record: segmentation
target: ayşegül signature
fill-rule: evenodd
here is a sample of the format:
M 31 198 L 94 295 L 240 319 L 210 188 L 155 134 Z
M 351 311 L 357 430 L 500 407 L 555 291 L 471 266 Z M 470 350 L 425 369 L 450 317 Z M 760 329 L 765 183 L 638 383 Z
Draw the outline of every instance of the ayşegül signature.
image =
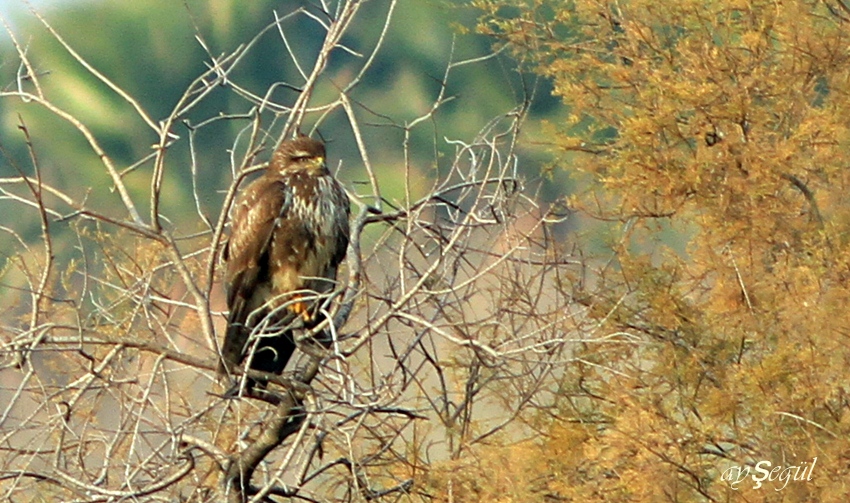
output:
M 753 489 L 760 489 L 765 481 L 778 481 L 782 483 L 781 487 L 775 487 L 774 491 L 780 491 L 785 488 L 790 481 L 810 481 L 818 458 L 814 457 L 812 461 L 807 461 L 794 465 L 773 465 L 770 461 L 762 460 L 752 466 L 746 465 L 728 467 L 721 475 L 721 480 L 728 482 L 733 490 L 737 490 L 740 483 L 749 478 L 754 482 Z

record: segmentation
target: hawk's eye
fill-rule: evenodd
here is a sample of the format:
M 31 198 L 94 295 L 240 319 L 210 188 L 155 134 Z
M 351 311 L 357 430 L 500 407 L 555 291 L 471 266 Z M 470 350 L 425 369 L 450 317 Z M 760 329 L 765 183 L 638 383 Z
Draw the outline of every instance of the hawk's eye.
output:
M 313 157 L 309 155 L 299 155 L 297 156 L 293 156 L 289 159 L 296 162 L 301 162 L 309 160 Z

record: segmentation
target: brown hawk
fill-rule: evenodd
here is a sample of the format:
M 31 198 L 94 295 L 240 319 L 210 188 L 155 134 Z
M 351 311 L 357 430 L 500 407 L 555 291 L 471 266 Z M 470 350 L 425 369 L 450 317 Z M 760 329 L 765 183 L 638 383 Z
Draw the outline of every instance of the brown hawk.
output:
M 249 356 L 248 368 L 279 374 L 296 349 L 292 331 L 295 326 L 314 327 L 320 320 L 318 309 L 322 301 L 320 296 L 334 289 L 338 266 L 345 256 L 349 240 L 350 202 L 345 190 L 331 174 L 325 162 L 325 146 L 320 142 L 305 136 L 283 142 L 273 155 L 264 175 L 249 184 L 241 193 L 233 207 L 231 234 L 224 251 L 226 266 L 224 277 L 229 315 L 222 353 L 220 372 L 227 373 Z

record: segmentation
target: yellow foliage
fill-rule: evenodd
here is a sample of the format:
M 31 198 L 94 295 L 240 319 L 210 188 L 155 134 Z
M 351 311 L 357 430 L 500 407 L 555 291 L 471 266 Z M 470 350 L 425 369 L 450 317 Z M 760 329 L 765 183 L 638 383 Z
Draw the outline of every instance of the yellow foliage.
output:
M 848 289 L 850 218 L 850 134 L 850 56 L 846 14 L 829 2 L 715 1 L 578 1 L 571 3 L 540 1 L 514 12 L 509 38 L 492 21 L 505 14 L 497 9 L 517 2 L 487 2 L 479 30 L 504 39 L 541 74 L 550 77 L 569 111 L 563 122 L 547 130 L 582 190 L 568 199 L 572 207 L 584 214 L 585 246 L 598 251 L 603 232 L 609 245 L 599 260 L 617 267 L 600 268 L 588 313 L 610 332 L 627 333 L 641 341 L 634 348 L 581 353 L 597 367 L 568 366 L 563 380 L 592 398 L 576 413 L 597 426 L 577 435 L 569 423 L 554 422 L 546 431 L 555 440 L 537 444 L 541 459 L 564 458 L 565 464 L 548 468 L 558 497 L 580 501 L 834 501 L 847 497 L 850 371 Z M 814 481 L 792 483 L 781 491 L 754 489 L 752 482 L 735 491 L 722 477 L 724 469 L 768 460 L 775 464 L 819 456 Z

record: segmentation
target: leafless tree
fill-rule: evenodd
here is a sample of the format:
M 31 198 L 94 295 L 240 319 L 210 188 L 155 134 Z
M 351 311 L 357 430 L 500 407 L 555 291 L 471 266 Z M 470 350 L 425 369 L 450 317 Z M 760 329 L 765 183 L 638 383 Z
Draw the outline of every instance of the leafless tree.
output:
M 434 156 L 423 159 L 411 145 L 414 135 L 434 130 L 438 110 L 451 99 L 446 90 L 457 68 L 488 60 L 448 60 L 431 106 L 412 121 L 375 116 L 359 93 L 363 79 L 378 59 L 397 6 L 395 0 L 386 1 L 383 29 L 366 54 L 344 46 L 343 37 L 357 26 L 362 1 L 324 0 L 277 16 L 258 36 L 227 54 L 214 55 L 164 121 L 150 117 L 143 104 L 110 80 L 108 72 L 90 65 L 42 16 L 39 20 L 72 58 L 126 103 L 157 138 L 152 153 L 129 166 L 117 166 L 88 125 L 53 101 L 25 43 L 9 28 L 20 62 L 16 83 L 0 93 L 3 100 L 43 108 L 74 126 L 112 185 L 71 192 L 48 183 L 38 154 L 43 146 L 21 119 L 19 138 L 29 146 L 29 164 L 14 163 L 19 174 L 0 179 L 0 196 L 21 214 L 20 224 L 5 219 L 1 228 L 14 248 L 6 253 L 5 284 L 22 286 L 2 295 L 18 301 L 4 311 L 0 381 L 0 495 L 13 501 L 303 501 L 427 500 L 439 467 L 463 460 L 471 448 L 498 435 L 522 438 L 534 433 L 520 420 L 529 410 L 542 411 L 565 364 L 572 360 L 571 343 L 601 341 L 571 298 L 582 272 L 558 243 L 558 217 L 542 207 L 519 173 L 518 140 L 527 115 L 527 102 L 484 125 L 473 138 L 433 137 Z M 225 309 L 218 277 L 220 248 L 227 232 L 229 206 L 246 176 L 262 168 L 262 154 L 297 130 L 319 135 L 333 121 L 345 123 L 356 153 L 329 149 L 354 201 L 351 246 L 325 331 L 333 336 L 328 348 L 312 343 L 312 333 L 299 337 L 300 358 L 281 376 L 272 376 L 266 400 L 226 397 L 215 372 Z M 231 184 L 220 188 L 224 207 L 199 196 L 199 179 L 208 166 L 177 166 L 172 159 L 174 146 L 186 142 L 193 154 L 195 137 L 216 121 L 232 121 L 242 128 L 230 149 Z M 299 73 L 292 80 L 257 93 L 231 76 L 268 33 L 277 33 L 276 43 Z M 189 122 L 188 114 L 220 86 L 244 99 L 248 113 Z M 167 212 L 162 203 L 168 171 L 191 169 L 194 199 L 195 213 Z M 391 173 L 377 163 L 365 129 L 378 120 L 398 138 L 399 163 Z M 307 55 L 289 31 L 297 22 L 323 31 L 323 44 Z M 150 186 L 144 198 L 126 184 L 127 172 L 145 172 Z M 89 202 L 88 193 L 114 190 L 121 206 Z M 275 89 L 283 85 L 298 91 L 291 102 L 275 101 Z M 351 55 L 343 69 L 328 64 L 337 51 Z M 416 176 L 421 166 L 434 166 L 434 176 L 424 181 Z M 37 221 L 39 239 L 30 239 L 24 229 Z M 59 264 L 57 236 L 69 243 Z

